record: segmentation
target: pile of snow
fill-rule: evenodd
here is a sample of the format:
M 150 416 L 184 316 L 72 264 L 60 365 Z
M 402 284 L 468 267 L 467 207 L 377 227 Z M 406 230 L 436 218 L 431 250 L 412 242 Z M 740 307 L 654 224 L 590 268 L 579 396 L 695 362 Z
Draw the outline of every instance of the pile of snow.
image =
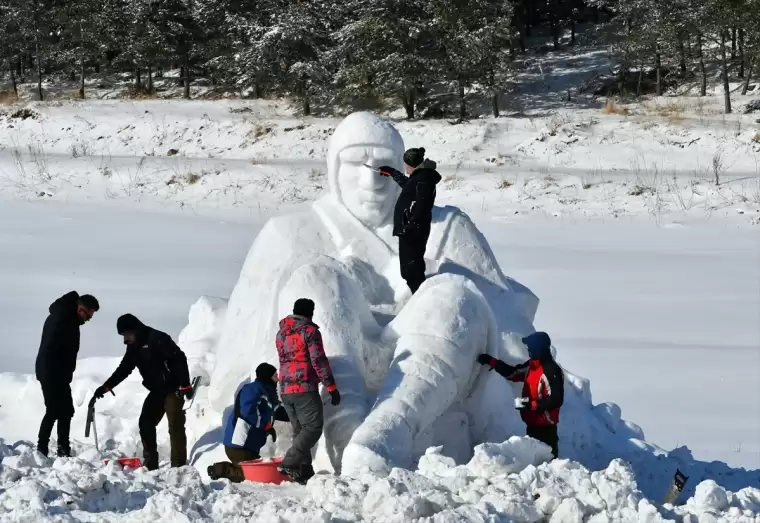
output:
M 279 486 L 246 484 L 234 485 L 225 480 L 206 483 L 194 467 L 164 468 L 155 471 L 123 469 L 114 461 L 106 466 L 80 458 L 46 459 L 23 442 L 8 446 L 0 439 L 0 521 L 40 523 L 70 521 L 127 522 L 277 522 L 426 522 L 435 523 L 474 522 L 578 523 L 639 522 L 654 523 L 667 521 L 755 523 L 760 513 L 760 488 L 747 488 L 731 493 L 710 480 L 700 483 L 693 498 L 681 507 L 658 506 L 641 495 L 630 466 L 616 459 L 605 468 L 594 472 L 566 459 L 542 463 L 550 454 L 548 447 L 532 439 L 515 437 L 503 443 L 478 445 L 471 461 L 461 466 L 431 447 L 421 459 L 416 472 L 395 468 L 383 479 L 369 474 L 355 479 L 319 473 L 304 487 L 288 483 Z

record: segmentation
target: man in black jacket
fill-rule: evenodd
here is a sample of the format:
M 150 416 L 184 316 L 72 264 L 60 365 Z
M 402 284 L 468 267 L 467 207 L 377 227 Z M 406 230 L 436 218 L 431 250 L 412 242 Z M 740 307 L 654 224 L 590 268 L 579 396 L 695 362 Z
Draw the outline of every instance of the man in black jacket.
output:
M 58 456 L 70 456 L 71 451 L 69 437 L 71 420 L 74 414 L 74 409 L 70 385 L 75 370 L 80 341 L 80 326 L 88 322 L 99 309 L 99 302 L 91 295 L 80 295 L 74 290 L 53 301 L 49 308 L 49 315 L 44 323 L 40 345 L 35 365 L 36 378 L 41 384 L 46 410 L 39 430 L 37 447 L 39 452 L 47 457 L 49 441 L 53 426 L 57 421 Z
M 187 464 L 187 446 L 185 430 L 185 413 L 183 409 L 184 399 L 192 394 L 186 356 L 168 335 L 145 325 L 133 315 L 125 314 L 117 319 L 117 332 L 122 335 L 127 348 L 126 353 L 118 367 L 105 383 L 95 391 L 95 397 L 99 399 L 128 377 L 136 367 L 143 378 L 142 385 L 150 391 L 144 402 L 139 421 L 139 427 L 143 448 L 145 466 L 150 470 L 158 469 L 158 454 L 156 436 L 156 428 L 165 413 L 167 416 L 171 447 L 171 466 L 179 467 Z
M 436 193 L 436 185 L 442 178 L 436 170 L 436 163 L 425 158 L 425 148 L 413 148 L 406 151 L 403 158 L 405 165 L 406 175 L 389 166 L 383 166 L 378 169 L 382 175 L 391 177 L 402 188 L 394 209 L 394 220 L 393 235 L 399 237 L 399 253 L 401 274 L 412 292 L 415 293 L 425 279 L 425 265 L 424 256 L 431 227 L 432 214 Z

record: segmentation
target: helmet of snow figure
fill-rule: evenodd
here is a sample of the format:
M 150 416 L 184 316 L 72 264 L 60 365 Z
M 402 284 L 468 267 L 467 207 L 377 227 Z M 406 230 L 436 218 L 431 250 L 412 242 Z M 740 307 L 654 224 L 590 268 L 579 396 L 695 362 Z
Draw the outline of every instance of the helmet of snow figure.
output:
M 329 141 L 327 168 L 331 194 L 357 218 L 366 225 L 378 227 L 391 222 L 393 209 L 400 189 L 392 179 L 380 175 L 374 169 L 384 165 L 388 165 L 403 171 L 404 142 L 396 128 L 388 121 L 370 112 L 355 112 L 346 117 L 336 128 Z

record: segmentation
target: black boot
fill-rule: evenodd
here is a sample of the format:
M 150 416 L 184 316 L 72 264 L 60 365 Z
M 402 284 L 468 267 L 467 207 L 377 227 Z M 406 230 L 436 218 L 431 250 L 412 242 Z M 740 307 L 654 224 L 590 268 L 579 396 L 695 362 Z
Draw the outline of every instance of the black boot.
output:
M 48 457 L 49 453 L 49 449 L 47 443 L 42 444 L 38 442 L 37 448 L 38 452 L 40 452 L 43 456 Z

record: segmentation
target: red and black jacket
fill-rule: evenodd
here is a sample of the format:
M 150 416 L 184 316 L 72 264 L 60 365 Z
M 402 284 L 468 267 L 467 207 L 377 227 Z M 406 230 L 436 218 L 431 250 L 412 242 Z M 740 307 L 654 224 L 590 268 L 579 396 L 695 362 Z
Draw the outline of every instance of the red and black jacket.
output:
M 301 316 L 293 315 L 282 319 L 279 324 L 280 329 L 276 337 L 276 344 L 279 360 L 279 386 L 282 394 L 297 394 L 315 391 L 319 391 L 320 382 L 331 392 L 337 389 L 333 374 L 323 346 L 322 337 L 318 326 L 309 319 Z
M 511 366 L 500 360 L 493 358 L 490 364 L 491 368 L 510 381 L 519 382 L 524 382 L 522 396 L 530 399 L 530 403 L 525 408 L 520 410 L 523 421 L 529 426 L 540 426 L 555 425 L 559 423 L 559 412 L 564 400 L 564 377 L 562 369 L 552 358 L 539 359 L 532 359 L 525 363 L 517 366 Z

